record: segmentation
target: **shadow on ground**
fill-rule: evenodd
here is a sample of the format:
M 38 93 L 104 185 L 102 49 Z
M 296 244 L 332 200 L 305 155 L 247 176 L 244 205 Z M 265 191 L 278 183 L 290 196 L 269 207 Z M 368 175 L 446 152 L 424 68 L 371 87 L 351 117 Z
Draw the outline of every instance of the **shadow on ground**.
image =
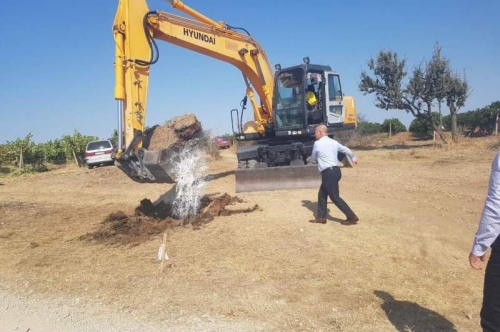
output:
M 203 179 L 208 182 L 211 181 L 217 180 L 217 179 L 232 175 L 236 174 L 234 170 L 231 171 L 228 171 L 215 174 L 210 174 L 204 177 Z
M 306 208 L 312 212 L 313 214 L 312 218 L 315 218 L 317 211 L 318 202 L 313 202 L 309 200 L 302 200 L 302 206 Z M 338 218 L 327 215 L 327 220 L 328 220 L 336 222 L 341 223 L 345 220 Z M 327 209 L 327 213 L 329 213 L 331 209 Z
M 457 332 L 457 331 L 453 324 L 443 316 L 434 311 L 423 307 L 413 302 L 396 300 L 392 295 L 383 291 L 377 290 L 373 293 L 384 301 L 381 305 L 389 320 L 399 332 L 405 332 L 409 331 L 416 332 Z

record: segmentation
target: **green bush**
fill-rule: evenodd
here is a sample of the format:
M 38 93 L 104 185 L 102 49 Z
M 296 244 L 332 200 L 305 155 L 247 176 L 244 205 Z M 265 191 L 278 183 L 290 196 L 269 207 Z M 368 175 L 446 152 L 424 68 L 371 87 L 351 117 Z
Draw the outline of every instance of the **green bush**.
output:
M 381 126 L 381 131 L 384 132 L 389 133 L 391 129 L 393 134 L 407 131 L 406 127 L 399 119 L 395 118 L 390 118 L 392 119 L 385 119 Z
M 485 107 L 463 113 L 457 113 L 457 127 L 459 132 L 470 132 L 468 133 L 476 132 L 481 135 L 491 135 L 495 129 L 496 117 L 500 110 L 500 100 Z M 443 125 L 446 130 L 451 130 L 451 115 L 447 115 L 443 117 Z
M 417 136 L 426 138 L 431 137 L 432 137 L 434 129 L 433 129 L 432 125 L 428 119 L 422 118 L 415 118 L 411 123 L 409 127 L 409 131 Z M 439 123 L 439 113 L 437 112 L 433 112 L 432 115 L 433 120 L 435 123 Z
M 380 123 L 362 121 L 358 123 L 357 131 L 362 135 L 372 135 L 380 133 L 382 131 Z
M 0 144 L 0 165 L 15 166 L 19 167 L 21 152 L 23 164 L 21 169 L 17 169 L 15 172 L 21 174 L 25 173 L 42 172 L 47 170 L 46 163 L 61 164 L 74 161 L 73 152 L 83 161 L 86 146 L 88 142 L 99 139 L 97 137 L 84 135 L 75 130 L 74 135 L 64 135 L 61 139 L 51 140 L 45 143 L 36 144 L 32 139 L 32 134 L 30 133 L 23 138 L 19 138 L 14 141 L 8 141 L 4 144 Z

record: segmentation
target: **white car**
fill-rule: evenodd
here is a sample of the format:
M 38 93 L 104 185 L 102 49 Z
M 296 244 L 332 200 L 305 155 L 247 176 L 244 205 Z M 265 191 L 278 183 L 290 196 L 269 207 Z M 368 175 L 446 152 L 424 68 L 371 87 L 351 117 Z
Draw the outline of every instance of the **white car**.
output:
M 100 140 L 98 141 L 93 141 L 88 143 L 86 149 L 85 153 L 85 157 L 86 163 L 88 168 L 91 169 L 95 166 L 100 166 L 98 165 L 105 164 L 110 165 L 114 164 L 114 160 L 110 157 L 114 150 L 112 143 L 108 140 Z

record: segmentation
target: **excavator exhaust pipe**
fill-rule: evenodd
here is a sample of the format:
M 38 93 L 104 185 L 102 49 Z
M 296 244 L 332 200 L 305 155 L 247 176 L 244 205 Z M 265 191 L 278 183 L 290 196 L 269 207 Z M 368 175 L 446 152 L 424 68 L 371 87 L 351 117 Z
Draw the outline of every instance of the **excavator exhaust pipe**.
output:
M 321 184 L 321 177 L 318 171 L 317 165 L 307 165 L 305 166 L 293 166 L 273 167 L 249 169 L 243 169 L 235 171 L 236 189 L 236 193 L 244 192 L 267 191 L 294 189 L 307 189 L 318 188 Z

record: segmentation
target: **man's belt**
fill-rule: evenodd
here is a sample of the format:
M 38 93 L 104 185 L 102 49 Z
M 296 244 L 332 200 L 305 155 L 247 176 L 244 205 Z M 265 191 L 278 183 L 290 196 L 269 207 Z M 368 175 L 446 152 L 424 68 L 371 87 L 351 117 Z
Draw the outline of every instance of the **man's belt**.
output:
M 329 167 L 321 171 L 321 173 L 323 173 L 329 170 L 332 170 L 336 168 L 341 168 L 338 166 L 333 166 Z

